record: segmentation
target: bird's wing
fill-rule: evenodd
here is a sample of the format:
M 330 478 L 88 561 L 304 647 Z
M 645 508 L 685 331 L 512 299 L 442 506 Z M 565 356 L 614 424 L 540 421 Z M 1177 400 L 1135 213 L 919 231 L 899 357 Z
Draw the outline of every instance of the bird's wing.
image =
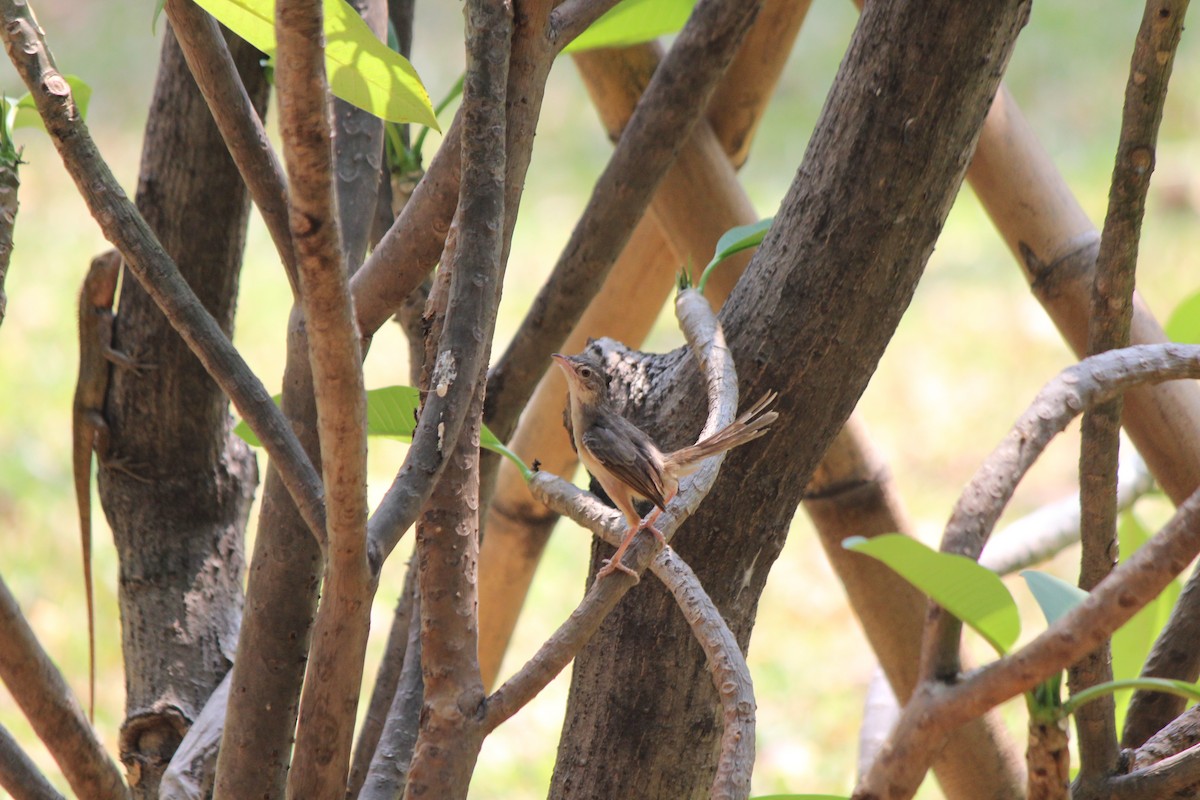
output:
M 638 495 L 647 499 L 660 508 L 665 508 L 664 487 L 662 469 L 662 456 L 646 435 L 630 422 L 614 414 L 597 420 L 582 437 L 583 444 L 598 462 Z

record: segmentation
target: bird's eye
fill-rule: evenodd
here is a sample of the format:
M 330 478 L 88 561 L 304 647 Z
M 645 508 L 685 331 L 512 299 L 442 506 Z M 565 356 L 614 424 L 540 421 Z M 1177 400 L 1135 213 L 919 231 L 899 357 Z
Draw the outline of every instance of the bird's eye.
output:
M 585 366 L 579 369 L 579 375 L 583 378 L 589 378 L 593 375 L 591 369 Z

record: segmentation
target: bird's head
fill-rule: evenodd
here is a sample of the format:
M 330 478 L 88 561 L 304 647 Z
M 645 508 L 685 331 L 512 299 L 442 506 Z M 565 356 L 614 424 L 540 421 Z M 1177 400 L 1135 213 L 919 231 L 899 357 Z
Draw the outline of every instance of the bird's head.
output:
M 600 360 L 595 356 L 585 352 L 574 356 L 567 356 L 556 353 L 551 356 L 562 370 L 567 380 L 570 394 L 585 405 L 607 401 L 607 378 Z

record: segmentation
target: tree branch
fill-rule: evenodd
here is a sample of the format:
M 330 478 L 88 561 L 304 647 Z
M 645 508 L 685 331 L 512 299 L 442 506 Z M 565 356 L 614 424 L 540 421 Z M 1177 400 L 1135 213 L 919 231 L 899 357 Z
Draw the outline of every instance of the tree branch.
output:
M 37 107 L 66 167 L 107 239 L 121 251 L 128 267 L 260 439 L 310 530 L 321 541 L 324 536 L 324 511 L 321 482 L 287 422 L 263 386 L 202 305 L 125 194 L 100 155 L 77 112 L 67 84 L 54 65 L 53 58 L 27 5 L 11 0 L 1 0 L 0 14 L 3 18 L 5 44 L 10 57 L 35 100 Z
M 50 783 L 5 727 L 0 726 L 0 786 L 7 790 L 14 800 L 65 800 Z
M 0 677 L 38 735 L 58 764 L 65 778 L 77 796 L 105 800 L 127 800 L 128 793 L 117 766 L 108 756 L 59 671 L 42 648 L 4 581 L 0 579 L 0 668 Z
M 1083 410 L 1110 399 L 1133 386 L 1189 376 L 1199 350 L 1188 345 L 1141 345 L 1090 357 L 1063 371 L 1043 388 L 1003 440 L 978 469 L 957 503 L 943 535 L 941 550 L 977 560 L 999 516 L 1019 481 L 1052 438 Z M 923 642 L 922 675 L 925 680 L 946 679 L 959 672 L 958 645 L 961 623 L 934 605 Z
M 1011 575 L 1049 560 L 1080 540 L 1080 495 L 1076 493 L 1038 509 L 1012 523 L 990 538 L 979 559 L 979 563 L 1000 575 Z M 1132 446 L 1122 447 L 1118 471 L 1117 496 L 1118 510 L 1122 511 L 1131 507 L 1139 499 L 1156 488 L 1154 481 L 1141 457 Z
M 617 4 L 620 0 L 563 0 L 550 14 L 548 29 L 548 39 L 559 50 L 586 30 L 589 26 Z
M 191 0 L 167 0 L 165 9 L 190 70 L 212 113 L 218 129 L 262 217 L 282 262 L 294 295 L 299 290 L 291 232 L 288 221 L 286 179 L 259 117 L 247 93 L 216 21 Z
M 944 669 L 950 662 L 937 647 L 950 640 L 945 612 L 934 606 L 924 643 L 923 672 L 925 676 L 872 767 L 856 789 L 854 798 L 906 798 L 912 795 L 948 732 L 1018 693 L 1029 690 L 1096 647 L 1154 597 L 1200 550 L 1200 496 L 1198 492 L 1181 506 L 1166 527 L 1094 589 L 1087 599 L 1024 648 L 966 676 L 945 674 Z M 1042 390 L 1002 442 L 985 461 L 961 497 L 943 538 L 942 550 L 975 558 L 1018 481 L 1048 442 L 1078 413 L 1140 383 L 1200 376 L 1200 346 L 1160 345 L 1127 348 L 1091 357 L 1063 371 Z
M 376 761 L 383 761 L 382 768 L 390 773 L 398 761 L 403 761 L 405 776 L 412 745 L 411 740 L 403 753 L 393 743 L 380 749 L 379 744 L 389 722 L 406 666 L 412 661 L 409 655 L 415 637 L 419 632 L 419 624 L 414 628 L 414 619 L 420 619 L 414 608 L 418 598 L 417 584 L 417 562 L 413 558 L 406 569 L 403 589 L 397 601 L 387 639 L 365 715 L 360 727 L 353 754 L 347 796 L 351 800 L 360 794 Z M 386 797 L 392 797 L 403 793 L 403 780 L 394 783 Z M 415 739 L 419 702 L 411 717 L 413 739 Z M 417 680 L 420 680 L 418 659 Z
M 1127 82 L 1120 140 L 1094 278 L 1089 333 L 1089 355 L 1129 345 L 1137 256 L 1146 196 L 1154 163 L 1154 151 L 1168 84 L 1188 2 L 1147 1 L 1135 48 Z M 1116 557 L 1116 477 L 1122 402 L 1119 397 L 1084 413 L 1080 462 L 1081 542 L 1080 588 L 1090 590 L 1112 570 Z M 1081 759 L 1079 782 L 1083 786 L 1101 783 L 1116 770 L 1119 755 L 1115 719 L 1115 700 L 1107 694 L 1097 702 L 1087 703 L 1075 713 Z M 1106 643 L 1069 670 L 1069 686 L 1073 694 L 1112 679 L 1110 646 Z
M 550 352 L 558 348 L 604 280 L 665 173 L 692 130 L 714 88 L 752 22 L 762 0 L 702 0 L 657 71 L 599 180 L 585 209 L 551 275 L 538 294 L 514 338 L 489 375 L 485 418 L 496 435 L 506 438 L 548 364 Z
M 369 624 L 370 603 L 375 583 L 366 552 L 366 407 L 358 332 L 351 303 L 334 196 L 328 87 L 324 68 L 322 6 L 306 0 L 280 0 L 276 7 L 277 69 L 281 131 L 291 190 L 289 210 L 309 346 L 326 496 L 328 551 L 322 601 L 318 609 L 300 709 L 292 767 L 288 777 L 288 796 L 330 797 L 344 793 Z
M 352 794 L 367 800 L 392 800 L 403 795 L 407 781 L 417 735 L 424 692 L 420 635 L 421 625 L 419 593 L 414 579 L 412 600 L 409 610 L 409 625 L 403 634 L 406 638 L 402 665 L 398 666 L 399 674 L 395 683 L 392 701 L 383 711 L 386 717 L 371 753 L 360 792 L 352 789 Z

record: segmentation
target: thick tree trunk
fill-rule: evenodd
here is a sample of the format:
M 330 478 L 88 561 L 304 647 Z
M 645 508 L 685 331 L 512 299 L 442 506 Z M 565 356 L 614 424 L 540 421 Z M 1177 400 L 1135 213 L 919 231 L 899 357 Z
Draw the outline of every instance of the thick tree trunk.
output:
M 241 617 L 244 536 L 250 502 L 258 480 L 256 463 L 244 444 L 231 434 L 227 399 L 136 282 L 127 279 L 120 299 L 118 336 L 122 345 L 156 368 L 139 376 L 116 371 L 108 409 L 119 454 L 129 460 L 140 481 L 117 471 L 101 469 L 101 496 L 113 527 L 121 562 L 120 591 L 128 716 L 122 728 L 121 752 L 136 797 L 155 797 L 161 773 L 182 736 L 231 665 Z M 169 28 L 147 126 L 136 204 L 207 308 L 226 331 L 231 333 L 249 206 L 248 196 Z M 232 36 L 230 45 L 256 107 L 264 109 L 268 87 L 258 63 L 262 55 Z
M 1029 8 L 1027 1 L 1003 0 L 969 5 L 945 0 L 920 4 L 879 2 L 867 5 L 803 162 L 769 236 L 721 313 L 746 399 L 778 389 L 781 420 L 768 436 L 731 454 L 712 493 L 677 538 L 680 553 L 694 568 L 745 649 L 753 624 L 758 598 L 816 464 L 858 400 L 909 301 L 963 177 L 981 125 Z M 550 795 L 557 798 L 696 798 L 705 796 L 715 769 L 719 719 L 700 651 L 666 591 L 646 580 L 620 606 L 576 662 L 564 733 Z M 661 388 L 640 415 L 662 443 L 678 446 L 695 434 L 703 400 L 689 356 L 680 351 L 652 361 Z

